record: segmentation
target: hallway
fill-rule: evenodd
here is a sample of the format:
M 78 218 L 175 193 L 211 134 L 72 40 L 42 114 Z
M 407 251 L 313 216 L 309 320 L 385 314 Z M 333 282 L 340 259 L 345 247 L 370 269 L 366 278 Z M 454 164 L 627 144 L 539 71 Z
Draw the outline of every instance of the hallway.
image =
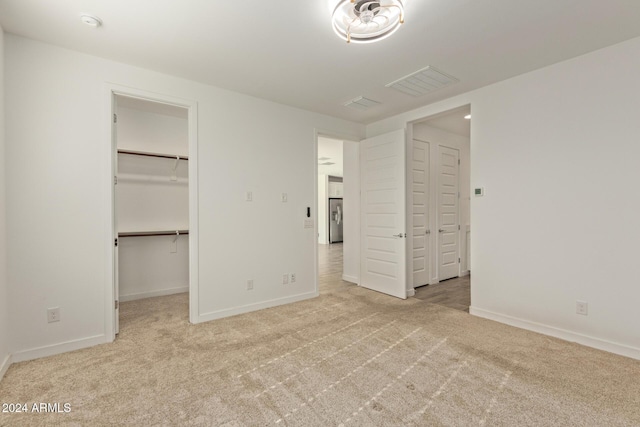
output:
M 435 284 L 420 287 L 416 289 L 416 293 L 414 297 L 423 301 L 444 306 L 469 313 L 470 299 L 470 286 L 471 276 L 467 275 L 448 280 Z M 326 244 L 318 244 L 318 256 L 319 286 L 321 294 L 324 288 L 343 285 L 347 286 L 351 284 L 342 280 L 343 262 L 343 243 Z

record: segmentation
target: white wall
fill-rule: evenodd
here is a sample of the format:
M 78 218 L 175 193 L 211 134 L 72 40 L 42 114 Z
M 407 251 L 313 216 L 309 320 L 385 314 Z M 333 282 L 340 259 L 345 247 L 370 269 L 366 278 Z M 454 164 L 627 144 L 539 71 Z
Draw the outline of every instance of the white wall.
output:
M 473 268 L 471 313 L 630 356 L 640 359 L 640 312 L 636 306 L 640 298 L 640 289 L 633 278 L 633 267 L 637 260 L 637 243 L 640 239 L 640 224 L 637 219 L 640 204 L 639 136 L 640 86 L 636 71 L 640 68 L 640 37 L 367 126 L 367 135 L 371 136 L 403 127 L 409 122 L 470 103 L 472 111 L 471 138 L 471 185 L 485 187 L 485 196 L 471 198 L 471 221 L 473 228 L 471 263 Z M 576 300 L 588 301 L 588 316 L 576 315 Z
M 429 205 L 432 209 L 430 216 L 431 220 L 430 230 L 438 230 L 436 209 L 437 203 L 437 146 L 442 145 L 458 149 L 460 153 L 459 184 L 460 197 L 459 202 L 459 219 L 461 227 L 458 240 L 461 260 L 460 271 L 461 275 L 468 274 L 466 255 L 466 229 L 470 224 L 470 145 L 469 138 L 429 126 L 428 122 L 414 124 L 412 131 L 413 138 L 422 141 L 430 143 L 430 171 L 431 177 L 430 200 Z M 436 263 L 432 261 L 430 283 L 438 283 L 438 273 Z M 429 251 L 430 254 L 437 254 L 437 239 L 431 239 L 432 246 Z M 411 230 L 413 226 L 409 226 L 406 230 Z
M 318 244 L 328 244 L 328 203 L 329 186 L 328 185 L 328 176 L 324 174 L 318 174 L 318 202 L 317 217 L 318 239 Z
M 6 252 L 6 225 L 5 176 L 5 133 L 4 110 L 4 33 L 2 27 L 0 27 L 0 380 L 10 364 L 9 319 L 8 311 L 9 309 L 9 295 L 7 281 Z
M 143 237 L 119 237 L 119 301 L 127 301 L 144 298 L 187 292 L 189 283 L 189 245 L 188 236 L 175 236 L 147 236 Z M 175 253 L 171 248 L 175 241 Z
M 303 228 L 307 205 L 315 212 L 315 137 L 317 129 L 362 137 L 363 126 L 204 85 L 44 44 L 12 35 L 6 35 L 6 100 L 8 105 L 6 127 L 8 245 L 12 248 L 7 260 L 11 298 L 10 318 L 16 359 L 26 359 L 105 341 L 109 268 L 110 228 L 108 121 L 109 115 L 106 82 L 198 102 L 199 222 L 199 283 L 198 320 L 202 321 L 316 295 L 315 258 L 316 230 Z M 60 306 L 61 322 L 46 324 L 46 307 Z M 284 272 L 297 274 L 297 284 L 281 285 Z M 254 279 L 254 290 L 246 291 L 246 279 Z M 253 202 L 245 202 L 245 191 L 253 191 Z M 288 192 L 288 203 L 281 202 L 281 192 Z
M 188 156 L 188 138 L 187 119 L 159 113 L 126 107 L 119 105 L 117 109 L 118 115 L 117 130 L 119 147 L 137 151 L 141 151 Z
M 343 179 L 343 187 L 344 191 L 343 204 L 344 214 L 343 237 L 344 241 L 343 246 L 343 280 L 358 284 L 359 283 L 360 261 L 360 177 L 359 146 L 359 142 L 344 141 L 343 150 L 343 160 L 344 164 Z
M 117 224 L 119 232 L 169 230 L 189 230 L 188 161 L 179 160 L 175 172 L 176 160 L 119 154 L 118 163 L 118 183 L 116 190 Z M 146 236 L 142 237 L 120 237 L 119 242 L 119 300 L 124 301 L 189 291 L 189 263 L 188 236 Z M 118 148 L 139 151 L 188 156 L 188 119 L 118 106 L 117 140 Z

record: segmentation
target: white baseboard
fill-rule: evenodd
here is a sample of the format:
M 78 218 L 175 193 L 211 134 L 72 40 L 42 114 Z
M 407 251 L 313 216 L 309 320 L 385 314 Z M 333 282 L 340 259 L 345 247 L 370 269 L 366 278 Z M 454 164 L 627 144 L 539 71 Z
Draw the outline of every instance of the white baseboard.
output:
M 119 301 L 123 302 L 141 299 L 155 297 L 184 293 L 189 291 L 189 286 L 184 286 L 186 287 L 181 287 L 161 290 L 155 291 L 151 291 L 133 294 L 119 296 Z
M 590 347 L 616 354 L 640 360 L 640 348 L 635 348 L 622 344 L 616 343 L 551 326 L 485 310 L 473 307 L 469 307 L 470 314 L 513 326 L 562 339 L 567 341 L 574 342 Z
M 356 284 L 360 284 L 357 282 L 359 282 L 358 277 L 349 275 L 342 274 L 342 280 L 348 282 Z
M 68 341 L 63 343 L 55 344 L 17 352 L 12 355 L 11 362 L 15 363 L 40 358 L 59 354 L 72 351 L 90 347 L 100 344 L 111 342 L 105 335 L 99 335 L 91 337 Z
M 261 302 L 232 308 L 215 311 L 199 315 L 196 323 L 200 323 L 250 312 L 286 304 L 300 301 L 316 297 L 320 294 L 317 291 L 271 300 Z
M 0 365 L 0 381 L 1 381 L 8 369 L 12 363 L 12 355 L 8 353 Z
M 460 275 L 461 277 L 465 276 L 470 275 L 470 270 L 467 270 L 463 271 Z
M 411 297 L 415 296 L 415 288 L 412 288 L 407 290 L 407 297 Z

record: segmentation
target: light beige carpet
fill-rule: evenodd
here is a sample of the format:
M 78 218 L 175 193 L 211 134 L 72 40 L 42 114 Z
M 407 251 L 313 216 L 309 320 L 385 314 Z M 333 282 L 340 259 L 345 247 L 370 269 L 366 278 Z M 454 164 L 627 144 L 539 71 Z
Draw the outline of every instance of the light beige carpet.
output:
M 343 426 L 640 426 L 640 362 L 474 317 L 468 314 L 414 299 L 402 301 L 335 280 L 326 280 L 320 298 L 198 325 L 188 324 L 186 294 L 122 304 L 121 334 L 115 343 L 11 366 L 0 386 L 0 403 L 60 402 L 72 405 L 69 413 L 0 414 L 0 426 L 74 425 L 83 426 L 120 425 L 189 425 L 260 426 L 264 425 Z

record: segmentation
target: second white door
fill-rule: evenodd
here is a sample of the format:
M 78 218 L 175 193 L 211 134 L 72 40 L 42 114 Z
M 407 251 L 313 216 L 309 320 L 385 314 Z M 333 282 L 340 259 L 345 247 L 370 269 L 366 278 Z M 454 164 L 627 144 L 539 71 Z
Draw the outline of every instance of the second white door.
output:
M 412 241 L 413 255 L 412 259 L 413 271 L 413 288 L 429 284 L 430 278 L 431 253 L 430 206 L 430 181 L 429 177 L 430 171 L 430 143 L 414 139 L 413 144 L 411 163 L 412 181 Z
M 438 146 L 438 187 L 437 191 L 438 201 L 437 205 L 438 213 L 438 279 L 442 281 L 459 275 L 459 245 L 458 241 L 459 227 L 459 161 L 460 155 L 459 150 L 443 146 Z

